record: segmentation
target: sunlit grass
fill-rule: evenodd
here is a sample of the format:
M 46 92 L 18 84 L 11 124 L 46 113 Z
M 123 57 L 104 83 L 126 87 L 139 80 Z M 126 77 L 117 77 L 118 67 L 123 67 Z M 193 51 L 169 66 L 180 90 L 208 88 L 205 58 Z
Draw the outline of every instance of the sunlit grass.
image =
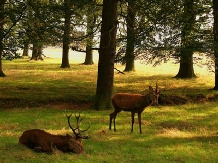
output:
M 151 163 L 187 162 L 218 162 L 218 144 L 217 140 L 218 124 L 217 102 L 213 102 L 189 103 L 184 105 L 174 106 L 153 106 L 146 109 L 142 114 L 142 129 L 143 133 L 139 135 L 139 129 L 136 115 L 135 119 L 134 132 L 130 133 L 131 127 L 131 118 L 130 113 L 122 112 L 117 115 L 116 124 L 117 132 L 109 131 L 109 114 L 113 111 L 95 111 L 89 109 L 89 103 L 91 103 L 96 90 L 97 66 L 97 56 L 95 56 L 94 65 L 89 66 L 81 65 L 84 61 L 84 54 L 72 54 L 70 60 L 71 68 L 61 69 L 61 56 L 59 51 L 49 51 L 53 54 L 57 52 L 60 57 L 55 59 L 51 58 L 45 58 L 44 61 L 30 61 L 27 59 L 22 59 L 10 61 L 3 61 L 3 69 L 7 77 L 0 79 L 1 84 L 0 91 L 0 98 L 6 101 L 10 106 L 10 99 L 18 101 L 18 105 L 11 108 L 0 108 L 0 150 L 1 162 L 8 162 L 12 163 L 23 162 L 72 162 L 82 163 L 86 162 L 91 163 L 121 163 L 132 162 L 142 163 L 147 162 Z M 203 94 L 207 96 L 212 96 L 218 93 L 207 89 L 214 87 L 214 74 L 209 72 L 204 68 L 194 67 L 198 78 L 187 80 L 175 79 L 174 77 L 178 71 L 178 66 L 168 63 L 160 66 L 154 67 L 137 63 L 135 72 L 120 74 L 115 73 L 114 93 L 120 92 L 143 93 L 147 93 L 149 85 L 154 86 L 157 80 L 162 94 L 178 94 L 182 96 L 188 94 Z M 24 147 L 18 145 L 18 140 L 23 131 L 28 129 L 35 128 L 43 129 L 53 134 L 73 134 L 68 126 L 65 113 L 69 114 L 73 112 L 80 113 L 86 116 L 81 127 L 86 128 L 89 120 L 91 123 L 91 127 L 87 133 L 92 138 L 82 141 L 87 152 L 84 155 L 64 154 L 58 151 L 51 155 L 36 153 Z M 119 65 L 115 65 L 118 69 L 123 70 L 125 66 Z M 72 116 L 72 123 L 74 126 L 75 122 Z
M 43 162 L 44 160 L 52 162 L 67 162 L 73 159 L 76 162 L 127 162 L 203 162 L 218 162 L 217 148 L 218 144 L 217 139 L 218 124 L 216 108 L 217 103 L 208 103 L 205 107 L 211 109 L 202 109 L 202 104 L 174 106 L 151 107 L 146 109 L 143 114 L 143 123 L 142 127 L 143 133 L 139 135 L 139 129 L 137 119 L 135 124 L 133 133 L 130 132 L 131 128 L 131 121 L 130 114 L 125 112 L 119 113 L 117 117 L 117 132 L 109 131 L 108 127 L 110 111 L 102 111 L 98 112 L 91 110 L 83 110 L 79 112 L 86 117 L 82 124 L 85 128 L 90 120 L 91 122 L 91 129 L 87 132 L 92 138 L 83 141 L 86 151 L 86 155 L 64 154 L 57 152 L 52 155 L 40 154 L 18 145 L 18 139 L 24 130 L 32 128 L 37 128 L 44 129 L 49 132 L 55 134 L 61 134 L 72 133 L 67 124 L 67 120 L 65 116 L 65 111 L 48 107 L 25 109 L 2 110 L 0 117 L 0 141 L 0 153 L 7 162 L 15 162 L 21 160 L 25 162 Z M 76 112 L 68 108 L 67 113 Z M 75 121 L 72 117 L 72 126 Z

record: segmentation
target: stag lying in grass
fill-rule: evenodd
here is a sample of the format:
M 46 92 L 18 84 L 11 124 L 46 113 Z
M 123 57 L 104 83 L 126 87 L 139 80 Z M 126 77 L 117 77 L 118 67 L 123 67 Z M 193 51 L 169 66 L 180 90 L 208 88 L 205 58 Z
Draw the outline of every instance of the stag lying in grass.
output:
M 62 135 L 53 135 L 43 130 L 37 129 L 25 130 L 19 139 L 19 143 L 26 146 L 31 149 L 37 152 L 41 152 L 52 153 L 54 149 L 59 150 L 63 152 L 72 152 L 78 154 L 84 153 L 85 151 L 82 143 L 82 139 L 87 139 L 90 137 L 88 136 L 82 136 L 81 133 L 87 131 L 90 127 L 90 123 L 86 130 L 80 130 L 79 125 L 80 127 L 80 123 L 84 117 L 80 119 L 80 113 L 79 116 L 74 115 L 77 121 L 76 128 L 73 128 L 70 123 L 70 119 L 71 115 L 67 116 L 66 114 L 66 116 L 68 119 L 68 124 L 69 126 L 72 130 L 75 136 L 71 136 L 67 134 L 66 136 Z
M 140 131 L 140 133 L 142 133 L 141 124 L 141 114 L 145 109 L 147 107 L 153 104 L 158 104 L 158 98 L 160 93 L 158 87 L 156 83 L 156 88 L 154 91 L 153 89 L 150 85 L 149 87 L 149 91 L 146 95 L 136 94 L 119 93 L 113 96 L 112 99 L 112 103 L 114 108 L 114 112 L 110 114 L 110 121 L 109 128 L 111 131 L 111 127 L 112 121 L 113 119 L 114 127 L 114 131 L 116 131 L 115 122 L 116 117 L 119 112 L 124 111 L 131 112 L 132 122 L 132 127 L 131 132 L 133 132 L 134 117 L 135 113 L 138 113 L 138 119 Z

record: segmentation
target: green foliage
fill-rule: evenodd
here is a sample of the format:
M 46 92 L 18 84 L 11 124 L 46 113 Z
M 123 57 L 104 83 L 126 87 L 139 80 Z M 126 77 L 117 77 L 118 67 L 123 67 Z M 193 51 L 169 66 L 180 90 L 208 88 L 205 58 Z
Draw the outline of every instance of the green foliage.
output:
M 0 39 L 2 43 L 3 47 L 2 56 L 3 57 L 9 60 L 16 59 L 14 58 L 19 58 L 19 53 L 18 55 L 17 50 L 21 47 L 19 39 L 19 35 L 17 31 L 19 28 L 17 25 L 18 23 L 21 19 L 23 15 L 24 10 L 28 7 L 27 6 L 24 2 L 24 1 L 17 0 L 15 1 L 11 1 L 7 2 L 4 6 L 4 11 L 3 16 L 4 14 L 4 29 L 2 29 L 3 34 Z
M 183 40 L 184 34 L 191 38 L 188 44 L 191 44 L 184 50 L 189 51 L 191 46 L 193 52 L 205 53 L 210 58 L 213 51 L 213 36 L 211 8 L 211 1 L 207 0 L 197 0 L 193 1 L 193 6 L 190 7 L 188 1 L 180 0 L 163 1 L 155 0 L 150 1 L 138 1 L 134 2 L 128 1 L 128 3 L 134 3 L 136 9 L 137 15 L 135 19 L 136 22 L 134 31 L 135 35 L 134 52 L 135 58 L 143 60 L 148 64 L 152 63 L 155 66 L 163 62 L 166 62 L 170 60 L 170 58 L 176 58 L 178 62 L 181 56 L 187 54 L 185 53 L 182 54 L 181 49 L 183 48 L 184 44 Z M 124 22 L 121 21 L 120 30 L 117 30 L 121 33 L 118 36 L 118 41 L 119 45 L 118 52 L 116 57 L 116 61 L 123 63 L 125 59 L 124 55 L 126 51 L 127 42 L 126 31 L 126 23 L 127 13 L 125 10 L 121 10 L 121 15 L 124 20 Z M 200 58 L 194 58 L 196 63 L 200 62 Z M 126 3 L 124 3 L 123 6 L 124 9 Z M 192 21 L 190 20 L 190 16 L 192 16 Z M 132 10 L 136 10 L 133 7 Z M 187 13 L 187 9 L 189 13 Z

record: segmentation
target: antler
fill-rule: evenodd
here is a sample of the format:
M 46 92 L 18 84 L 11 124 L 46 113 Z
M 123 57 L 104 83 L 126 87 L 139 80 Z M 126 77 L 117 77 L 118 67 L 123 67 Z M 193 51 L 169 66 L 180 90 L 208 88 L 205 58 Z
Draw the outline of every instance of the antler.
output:
M 73 128 L 70 123 L 70 119 L 72 115 L 71 113 L 68 117 L 67 113 L 66 116 L 68 120 L 68 124 L 69 126 L 72 130 L 76 137 L 76 138 L 80 138 L 87 139 L 91 137 L 89 136 L 82 136 L 81 133 L 87 131 L 90 127 L 91 125 L 89 121 L 89 125 L 88 128 L 84 130 L 80 130 L 80 127 L 79 129 L 81 121 L 83 120 L 85 116 L 81 118 L 80 117 L 80 113 L 77 117 L 76 114 L 74 114 L 77 121 L 76 126 L 76 128 Z

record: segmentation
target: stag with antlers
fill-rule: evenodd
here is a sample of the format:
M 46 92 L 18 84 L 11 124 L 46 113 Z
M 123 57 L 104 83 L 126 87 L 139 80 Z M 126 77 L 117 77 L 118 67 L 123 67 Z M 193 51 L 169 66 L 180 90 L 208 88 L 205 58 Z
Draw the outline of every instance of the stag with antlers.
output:
M 90 127 L 90 121 L 87 129 L 83 130 L 80 129 L 80 124 L 83 119 L 85 116 L 82 118 L 80 118 L 80 114 L 77 116 L 75 113 L 76 122 L 77 120 L 76 126 L 74 129 L 70 123 L 70 119 L 72 115 L 71 113 L 69 116 L 67 114 L 66 116 L 68 120 L 68 124 L 69 126 L 72 130 L 75 136 L 71 136 L 67 134 L 66 136 L 62 135 L 54 135 L 40 129 L 33 129 L 24 131 L 20 138 L 19 139 L 19 143 L 37 152 L 43 152 L 52 153 L 54 149 L 61 150 L 59 151 L 66 152 L 72 152 L 78 154 L 84 153 L 85 151 L 82 143 L 82 139 L 87 139 L 91 137 L 89 136 L 82 136 L 82 132 L 83 132 L 87 131 Z

